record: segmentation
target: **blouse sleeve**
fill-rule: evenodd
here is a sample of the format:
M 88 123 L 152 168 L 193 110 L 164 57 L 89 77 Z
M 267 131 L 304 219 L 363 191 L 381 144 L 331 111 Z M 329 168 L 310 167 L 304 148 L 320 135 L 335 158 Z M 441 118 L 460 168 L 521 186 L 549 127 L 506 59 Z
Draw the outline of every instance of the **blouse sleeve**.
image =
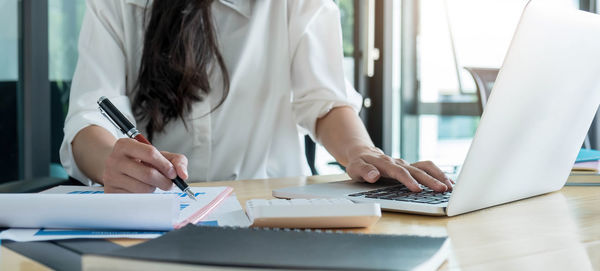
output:
M 64 127 L 64 137 L 60 149 L 60 158 L 63 166 L 69 175 L 85 184 L 91 185 L 92 181 L 79 170 L 73 156 L 71 144 L 73 139 L 79 131 L 88 126 L 95 125 L 102 127 L 113 134 L 116 138 L 124 137 L 108 120 L 101 115 L 96 102 L 102 96 L 108 97 L 123 113 L 129 119 L 134 123 L 134 119 L 129 100 L 126 94 L 126 62 L 123 40 L 123 17 L 119 11 L 120 7 L 116 1 L 96 0 L 87 0 L 87 7 L 80 33 L 79 42 L 79 56 L 70 92 L 69 108 Z
M 331 109 L 341 106 L 349 106 L 359 113 L 363 99 L 347 81 L 344 75 L 342 41 L 341 28 L 339 10 L 334 1 L 326 0 L 319 1 L 311 0 L 291 1 L 288 11 L 291 65 L 292 99 L 292 106 L 298 125 L 306 130 L 312 138 L 316 140 L 316 123 L 317 119 L 327 114 Z

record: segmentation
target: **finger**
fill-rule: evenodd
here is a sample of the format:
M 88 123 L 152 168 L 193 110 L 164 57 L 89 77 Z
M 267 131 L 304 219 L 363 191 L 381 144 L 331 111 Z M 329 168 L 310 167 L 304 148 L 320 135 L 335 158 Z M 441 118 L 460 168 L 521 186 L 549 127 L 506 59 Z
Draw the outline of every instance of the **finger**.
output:
M 354 180 L 363 180 L 367 182 L 372 183 L 376 182 L 380 178 L 380 173 L 375 166 L 367 163 L 361 159 L 358 159 L 350 164 L 347 169 L 348 175 Z
M 178 176 L 185 180 L 189 179 L 188 171 L 187 166 L 188 168 L 188 160 L 186 156 L 185 155 L 172 153 L 165 151 L 161 151 L 161 154 L 171 162 L 175 168 Z
M 126 191 L 126 193 L 151 193 L 155 191 L 155 187 L 148 184 L 140 181 L 132 177 L 122 173 L 117 182 L 112 183 L 115 187 L 120 189 Z
M 378 156 L 364 156 L 363 160 L 368 163 L 374 165 L 384 176 L 392 178 L 400 182 L 406 186 L 410 190 L 414 192 L 418 192 L 423 191 L 418 183 L 410 174 L 406 169 L 394 163 L 390 157 L 383 155 Z
M 444 172 L 433 163 L 434 162 L 428 161 L 422 161 L 411 164 L 412 166 L 420 169 L 426 172 L 433 177 L 441 181 L 448 179 Z
M 446 191 L 452 191 L 453 189 L 453 184 L 454 184 L 450 179 L 446 179 L 441 182 L 444 183 L 446 186 L 448 190 Z
M 408 165 L 410 164 L 403 159 L 397 158 L 393 160 L 397 161 L 395 162 L 398 163 L 400 165 Z
M 448 191 L 448 187 L 445 184 L 431 176 L 424 171 L 418 168 L 408 165 L 403 166 L 410 172 L 411 176 L 412 176 L 420 183 L 430 188 L 434 191 L 439 192 L 443 192 Z
M 165 191 L 170 190 L 173 184 L 172 181 L 168 179 L 156 169 L 148 165 L 131 160 L 128 159 L 119 163 L 119 171 L 124 174 L 128 176 L 146 184 L 153 187 L 157 187 Z
M 454 182 L 448 178 L 444 172 L 432 162 L 430 161 L 422 161 L 414 163 L 411 165 L 413 166 L 420 169 L 424 171 L 428 174 L 445 184 L 450 190 L 452 190 L 452 186 Z
M 442 181 L 441 182 L 445 184 L 447 186 L 448 190 L 448 191 L 452 191 L 453 190 L 453 186 L 454 184 L 451 180 L 447 178 L 448 179 L 446 179 Z
M 132 158 L 137 159 L 151 165 L 159 171 L 165 176 L 171 179 L 175 178 L 177 174 L 175 169 L 169 160 L 162 155 L 156 148 L 150 145 L 138 142 L 132 139 L 125 138 L 123 139 L 119 139 L 115 144 L 115 151 L 121 154 Z

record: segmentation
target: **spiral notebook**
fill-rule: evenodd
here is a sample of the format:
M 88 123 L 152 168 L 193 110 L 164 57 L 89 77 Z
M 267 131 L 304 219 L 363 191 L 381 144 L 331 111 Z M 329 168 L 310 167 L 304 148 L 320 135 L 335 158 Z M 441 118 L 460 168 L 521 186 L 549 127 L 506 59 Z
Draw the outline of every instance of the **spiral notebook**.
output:
M 189 225 L 181 229 L 168 233 L 161 237 L 138 245 L 100 254 L 84 255 L 82 262 L 83 270 L 167 270 L 171 268 L 190 269 L 214 269 L 220 267 L 338 270 L 435 270 L 442 264 L 448 255 L 448 239 L 444 237 L 429 237 L 398 235 L 385 235 L 330 232 L 282 230 L 272 230 L 252 228 L 208 227 Z

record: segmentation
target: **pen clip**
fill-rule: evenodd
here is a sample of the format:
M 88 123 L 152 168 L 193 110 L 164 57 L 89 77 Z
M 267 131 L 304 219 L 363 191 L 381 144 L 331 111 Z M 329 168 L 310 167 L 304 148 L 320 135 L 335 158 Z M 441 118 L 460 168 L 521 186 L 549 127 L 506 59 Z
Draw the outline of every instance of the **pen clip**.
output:
M 123 131 L 109 115 L 107 114 L 106 113 L 101 107 L 98 107 L 99 110 L 101 114 L 113 124 L 116 128 L 124 133 L 126 132 L 124 131 Z

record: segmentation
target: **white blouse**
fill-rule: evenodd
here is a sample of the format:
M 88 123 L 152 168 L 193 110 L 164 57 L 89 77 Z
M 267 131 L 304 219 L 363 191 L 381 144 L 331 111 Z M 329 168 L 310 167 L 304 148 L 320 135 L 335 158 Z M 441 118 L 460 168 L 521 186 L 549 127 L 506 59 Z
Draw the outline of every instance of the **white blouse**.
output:
M 158 149 L 187 155 L 190 181 L 206 181 L 301 176 L 309 173 L 304 154 L 302 135 L 307 133 L 314 138 L 316 121 L 336 106 L 352 106 L 358 113 L 362 98 L 345 80 L 343 69 L 343 56 L 339 10 L 332 0 L 216 0 L 212 6 L 220 49 L 230 76 L 230 91 L 223 104 L 211 113 L 207 114 L 219 101 L 223 92 L 220 74 L 211 75 L 211 94 L 202 102 L 196 102 L 189 116 L 187 129 L 180 119 L 170 122 L 162 133 L 155 133 L 153 143 Z M 132 93 L 137 77 L 143 46 L 145 0 L 88 0 L 79 42 L 79 57 L 71 88 L 69 109 L 64 128 L 65 136 L 60 149 L 61 162 L 69 175 L 87 184 L 93 183 L 78 168 L 73 158 L 71 142 L 80 130 L 90 125 L 98 125 L 108 130 L 117 138 L 126 137 L 99 113 L 96 102 L 100 96 L 106 96 L 144 133 L 145 125 L 135 121 L 131 106 Z

